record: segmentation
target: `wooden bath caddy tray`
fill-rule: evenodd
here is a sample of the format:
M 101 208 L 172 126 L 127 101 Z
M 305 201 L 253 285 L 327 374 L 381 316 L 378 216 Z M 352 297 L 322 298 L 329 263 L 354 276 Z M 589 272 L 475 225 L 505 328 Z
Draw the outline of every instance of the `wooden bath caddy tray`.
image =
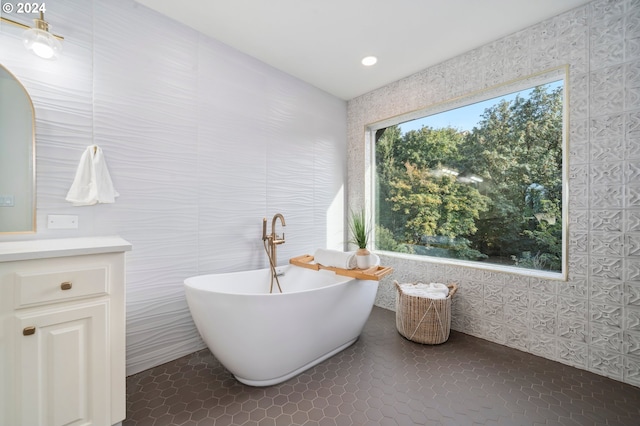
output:
M 347 276 L 358 279 L 365 280 L 373 280 L 378 281 L 385 276 L 389 274 L 394 270 L 390 267 L 376 266 L 366 269 L 346 269 L 321 265 L 317 263 L 310 263 L 314 261 L 314 257 L 310 255 L 302 255 L 290 259 L 290 264 L 301 267 L 316 270 L 320 270 L 320 269 L 332 271 L 338 275 Z

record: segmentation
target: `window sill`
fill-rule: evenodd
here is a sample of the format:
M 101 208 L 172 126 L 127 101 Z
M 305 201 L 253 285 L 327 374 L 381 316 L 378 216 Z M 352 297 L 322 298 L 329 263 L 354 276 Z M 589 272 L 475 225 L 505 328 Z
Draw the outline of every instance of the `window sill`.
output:
M 453 259 L 424 256 L 418 255 L 376 250 L 376 254 L 384 256 L 405 260 L 451 266 L 468 268 L 499 273 L 505 273 L 528 277 L 560 281 L 567 281 L 566 273 L 562 272 L 553 272 L 529 269 L 486 263 Z

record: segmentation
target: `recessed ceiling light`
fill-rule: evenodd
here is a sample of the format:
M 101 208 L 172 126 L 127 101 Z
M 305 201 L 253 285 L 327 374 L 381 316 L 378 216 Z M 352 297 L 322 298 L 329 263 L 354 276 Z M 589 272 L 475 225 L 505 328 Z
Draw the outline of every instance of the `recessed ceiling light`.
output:
M 377 57 L 373 56 L 366 56 L 368 57 L 364 57 L 361 62 L 364 66 L 371 66 L 377 63 Z

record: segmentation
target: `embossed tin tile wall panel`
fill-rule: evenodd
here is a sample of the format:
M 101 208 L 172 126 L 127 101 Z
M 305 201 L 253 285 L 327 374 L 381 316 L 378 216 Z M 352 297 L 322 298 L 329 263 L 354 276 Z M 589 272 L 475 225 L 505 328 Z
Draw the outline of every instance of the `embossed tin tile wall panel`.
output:
M 395 267 L 395 274 L 381 283 L 376 304 L 380 306 L 393 306 L 392 288 L 384 283 L 391 279 L 457 282 L 460 288 L 454 299 L 452 328 L 640 386 L 637 335 L 640 331 L 640 186 L 638 163 L 640 152 L 640 4 L 632 0 L 598 0 L 467 53 L 350 101 L 348 105 L 348 144 L 349 198 L 351 205 L 364 203 L 365 153 L 363 130 L 368 124 L 406 113 L 553 67 L 569 64 L 569 191 L 568 282 L 530 278 L 527 286 L 521 286 L 522 277 L 448 265 L 449 276 L 436 276 L 423 262 L 383 255 L 384 263 Z

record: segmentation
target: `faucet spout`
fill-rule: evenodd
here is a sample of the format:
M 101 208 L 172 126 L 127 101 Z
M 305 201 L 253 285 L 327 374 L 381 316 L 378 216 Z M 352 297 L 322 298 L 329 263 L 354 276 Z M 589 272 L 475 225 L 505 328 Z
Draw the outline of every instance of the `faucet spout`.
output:
M 278 214 L 275 214 L 272 220 L 271 234 L 272 240 L 272 244 L 276 244 L 277 245 L 285 243 L 284 231 L 282 234 L 281 240 L 279 237 L 276 232 L 276 225 L 277 219 L 280 219 L 281 224 L 284 228 L 286 225 L 284 217 L 281 213 L 276 213 Z

